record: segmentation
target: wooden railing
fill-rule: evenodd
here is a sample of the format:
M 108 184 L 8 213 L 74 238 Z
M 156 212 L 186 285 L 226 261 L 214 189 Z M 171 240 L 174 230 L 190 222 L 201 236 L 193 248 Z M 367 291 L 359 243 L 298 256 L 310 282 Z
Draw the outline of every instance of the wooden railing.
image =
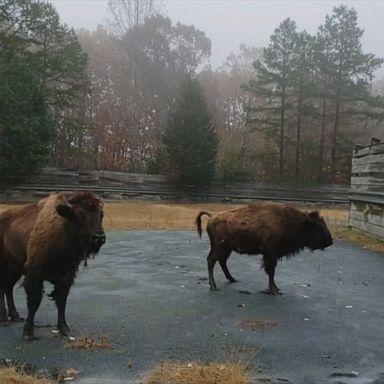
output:
M 214 202 L 233 201 L 278 200 L 323 203 L 349 203 L 349 186 L 326 185 L 322 186 L 310 187 L 284 183 L 271 183 L 263 181 L 228 183 L 214 182 L 209 186 L 200 187 L 188 186 L 180 187 L 170 182 L 165 176 L 136 174 L 119 172 L 101 171 L 83 171 L 63 170 L 55 168 L 46 168 L 42 174 L 23 183 L 0 190 L 0 200 L 27 201 L 41 197 L 55 191 L 86 190 L 93 191 L 103 195 L 106 199 L 119 200 L 136 198 L 141 199 L 200 201 L 210 201 Z

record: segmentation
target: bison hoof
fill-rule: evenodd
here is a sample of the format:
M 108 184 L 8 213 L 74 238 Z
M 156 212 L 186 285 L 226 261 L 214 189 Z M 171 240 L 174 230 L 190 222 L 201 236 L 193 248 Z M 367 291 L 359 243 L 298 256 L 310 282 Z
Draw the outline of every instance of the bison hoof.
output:
M 0 326 L 3 327 L 9 326 L 9 324 L 10 324 L 8 320 L 0 320 Z
M 279 289 L 275 290 L 272 290 L 268 288 L 269 289 L 267 289 L 263 291 L 261 291 L 261 293 L 271 295 L 281 295 L 281 291 L 280 293 Z
M 8 317 L 6 312 L 4 311 L 2 311 L 0 315 L 0 323 L 6 322 L 8 321 Z
M 18 313 L 14 313 L 9 315 L 11 321 L 14 322 L 20 322 L 25 320 L 19 316 L 21 315 L 18 314 Z
M 64 336 L 68 337 L 70 333 L 70 329 L 69 327 L 65 325 L 65 326 L 58 327 L 58 329 L 61 335 Z
M 34 336 L 33 331 L 29 330 L 24 330 L 23 335 L 23 339 L 25 339 L 27 341 L 31 341 L 38 340 L 38 338 Z
M 239 281 L 233 278 L 231 279 L 229 279 L 229 283 L 235 283 L 239 282 Z
M 23 322 L 24 320 L 25 319 L 19 316 L 17 317 L 11 317 L 11 321 L 16 323 L 17 322 Z

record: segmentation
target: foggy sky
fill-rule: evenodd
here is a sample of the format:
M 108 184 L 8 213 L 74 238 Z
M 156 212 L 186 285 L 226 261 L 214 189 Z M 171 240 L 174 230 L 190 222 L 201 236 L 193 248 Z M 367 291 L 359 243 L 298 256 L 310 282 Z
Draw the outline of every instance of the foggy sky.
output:
M 309 0 L 294 1 L 288 0 L 268 0 L 164 0 L 164 13 L 171 18 L 173 22 L 179 21 L 184 24 L 192 25 L 205 32 L 212 42 L 212 52 L 210 63 L 215 68 L 221 65 L 227 56 L 232 52 L 238 53 L 240 43 L 260 47 L 268 45 L 270 36 L 282 20 L 288 17 L 292 18 L 298 25 L 298 30 L 306 30 L 310 33 L 315 33 L 319 25 L 324 22 L 326 14 L 331 14 L 334 6 L 344 4 L 357 10 L 358 14 L 358 25 L 365 30 L 362 40 L 364 53 L 373 53 L 379 57 L 384 57 L 384 1 L 362 0 L 351 1 Z M 60 15 L 61 21 L 76 29 L 83 28 L 90 30 L 95 30 L 98 24 L 106 25 L 107 11 L 107 0 L 51 0 Z M 384 67 L 380 71 L 380 77 L 384 75 Z

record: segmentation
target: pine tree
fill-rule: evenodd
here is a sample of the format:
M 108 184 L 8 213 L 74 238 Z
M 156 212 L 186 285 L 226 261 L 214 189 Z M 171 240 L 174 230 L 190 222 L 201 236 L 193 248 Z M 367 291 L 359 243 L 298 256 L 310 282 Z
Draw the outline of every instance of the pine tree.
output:
M 59 17 L 52 4 L 25 0 L 2 0 L 0 4 L 0 164 L 0 175 L 1 179 L 25 176 L 37 173 L 48 161 L 56 132 L 68 123 L 65 114 L 73 105 L 83 87 L 85 80 L 86 56 L 82 51 L 74 31 L 59 23 Z
M 197 80 L 187 77 L 182 84 L 179 96 L 176 101 L 173 111 L 170 113 L 167 126 L 162 136 L 162 140 L 166 149 L 169 165 L 168 167 L 171 174 L 179 182 L 185 184 L 202 185 L 210 182 L 214 175 L 216 153 L 218 141 L 211 121 L 211 117 L 200 85 Z
M 263 50 L 263 61 L 256 61 L 255 66 L 257 74 L 256 80 L 250 81 L 248 85 L 244 87 L 262 100 L 261 105 L 249 108 L 250 115 L 249 122 L 256 129 L 262 131 L 276 142 L 278 149 L 279 176 L 284 177 L 285 134 L 286 128 L 287 112 L 290 107 L 288 99 L 291 80 L 290 78 L 291 66 L 293 63 L 295 42 L 297 38 L 296 23 L 292 20 L 288 18 L 282 22 L 271 37 L 271 41 L 268 47 Z
M 0 183 L 18 179 L 24 176 L 36 173 L 47 161 L 51 144 L 54 137 L 54 122 L 47 106 L 47 97 L 41 90 L 39 76 L 31 70 L 29 63 L 17 52 L 8 50 L 2 56 L 0 62 L 0 106 Z
M 320 27 L 318 38 L 322 41 L 324 55 L 319 56 L 319 64 L 323 77 L 327 77 L 327 97 L 331 102 L 333 108 L 331 138 L 331 169 L 330 182 L 335 183 L 337 155 L 340 151 L 340 130 L 343 124 L 351 124 L 351 119 L 360 118 L 370 112 L 361 105 L 368 106 L 377 102 L 370 96 L 369 88 L 374 72 L 383 63 L 382 59 L 377 58 L 372 54 L 364 54 L 362 50 L 361 39 L 364 31 L 358 27 L 357 20 L 358 15 L 355 9 L 342 5 L 334 8 L 332 16 L 327 16 L 324 25 Z M 357 113 L 357 103 L 359 108 L 361 113 Z

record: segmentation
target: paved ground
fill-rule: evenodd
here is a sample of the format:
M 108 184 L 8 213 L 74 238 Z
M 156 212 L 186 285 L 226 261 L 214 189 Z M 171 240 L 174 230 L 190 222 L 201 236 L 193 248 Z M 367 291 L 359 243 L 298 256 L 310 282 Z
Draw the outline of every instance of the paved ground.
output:
M 208 240 L 205 233 L 201 241 L 194 232 L 146 231 L 116 231 L 109 233 L 109 240 L 95 260 L 91 261 L 87 271 L 81 271 L 71 292 L 67 309 L 68 322 L 75 336 L 85 335 L 92 337 L 107 335 L 116 348 L 103 351 L 82 351 L 65 348 L 67 341 L 59 336 L 55 336 L 47 325 L 55 323 L 56 310 L 53 303 L 45 297 L 37 316 L 37 323 L 42 326 L 35 333 L 43 339 L 33 342 L 22 342 L 22 323 L 0 329 L 0 357 L 29 362 L 40 368 L 63 370 L 70 367 L 81 371 L 81 381 L 88 384 L 105 383 L 134 382 L 155 362 L 170 359 L 219 359 L 243 349 L 248 360 L 272 376 L 294 383 L 323 384 L 327 383 L 384 384 L 384 256 L 360 248 L 344 242 L 338 242 L 324 252 L 304 252 L 292 259 L 282 261 L 277 268 L 276 282 L 285 294 L 275 297 L 259 293 L 267 286 L 267 277 L 260 267 L 260 258 L 233 254 L 229 260 L 229 267 L 233 275 L 242 281 L 236 284 L 227 284 L 218 264 L 214 271 L 220 291 L 210 292 L 207 285 L 206 256 L 208 252 Z M 239 321 L 256 320 L 277 320 L 277 326 L 252 331 L 240 328 Z M 16 298 L 20 312 L 25 316 L 25 296 L 22 288 L 17 288 Z M 354 371 L 359 373 L 356 378 L 351 377 Z M 51 290 L 47 283 L 47 294 Z

